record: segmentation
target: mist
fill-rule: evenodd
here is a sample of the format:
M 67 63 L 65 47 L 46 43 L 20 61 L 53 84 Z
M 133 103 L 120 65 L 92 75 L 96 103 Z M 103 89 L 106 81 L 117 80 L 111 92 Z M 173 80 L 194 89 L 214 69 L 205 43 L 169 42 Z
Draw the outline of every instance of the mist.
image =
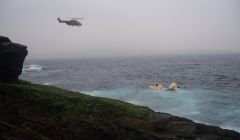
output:
M 9 37 L 13 41 L 28 46 L 29 53 L 28 58 L 65 58 L 100 57 L 133 56 L 140 56 L 200 54 L 211 54 L 240 53 L 240 0 L 142 0 L 103 0 L 99 1 L 95 0 L 51 0 L 53 1 L 43 0 L 39 1 L 35 0 L 1 0 L 0 5 L 0 35 Z M 71 17 L 83 17 L 84 19 L 79 21 L 83 24 L 81 27 L 72 27 L 58 23 L 57 18 L 68 19 Z

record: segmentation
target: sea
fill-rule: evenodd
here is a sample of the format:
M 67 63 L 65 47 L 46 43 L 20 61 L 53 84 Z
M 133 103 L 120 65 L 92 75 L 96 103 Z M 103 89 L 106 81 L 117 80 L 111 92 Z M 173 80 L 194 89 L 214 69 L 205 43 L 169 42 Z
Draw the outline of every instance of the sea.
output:
M 26 59 L 24 65 L 22 74 L 20 78 L 34 83 L 46 85 L 51 85 L 74 91 L 78 91 L 85 94 L 93 96 L 104 97 L 115 99 L 134 104 L 148 107 L 157 112 L 163 112 L 190 119 L 196 122 L 219 126 L 223 128 L 230 129 L 240 132 L 240 54 L 231 55 L 192 55 L 186 56 L 182 55 L 176 56 L 129 57 L 97 58 L 61 59 Z M 162 83 L 166 88 L 171 82 L 175 82 L 181 87 L 175 91 L 159 90 L 150 89 L 149 86 L 154 83 Z

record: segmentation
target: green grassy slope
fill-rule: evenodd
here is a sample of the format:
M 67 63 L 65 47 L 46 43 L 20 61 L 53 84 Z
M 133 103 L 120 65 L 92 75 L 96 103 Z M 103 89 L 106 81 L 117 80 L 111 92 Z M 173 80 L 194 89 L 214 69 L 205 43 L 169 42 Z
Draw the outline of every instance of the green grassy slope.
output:
M 177 139 L 181 138 L 190 139 L 202 138 L 205 139 L 209 138 L 213 139 L 224 138 L 234 139 L 240 136 L 239 134 L 233 131 L 224 130 L 217 127 L 206 126 L 201 124 L 197 124 L 189 120 L 172 116 L 164 113 L 156 113 L 146 107 L 138 106 L 110 99 L 94 97 L 75 92 L 64 90 L 56 87 L 32 84 L 27 82 L 20 81 L 15 83 L 1 83 L 0 86 L 0 139 L 9 140 L 21 139 L 24 140 L 28 139 L 57 140 L 70 140 L 75 139 L 88 140 L 100 139 L 107 140 L 114 139 L 118 140 L 165 139 Z

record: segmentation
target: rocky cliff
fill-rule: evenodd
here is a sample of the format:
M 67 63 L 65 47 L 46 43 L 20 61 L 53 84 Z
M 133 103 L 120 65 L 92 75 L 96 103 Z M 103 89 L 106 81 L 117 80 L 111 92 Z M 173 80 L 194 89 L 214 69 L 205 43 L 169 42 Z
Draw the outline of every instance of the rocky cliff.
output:
M 23 63 L 26 56 L 28 52 L 27 51 L 27 47 L 23 45 L 17 44 L 12 42 L 6 37 L 4 37 L 0 36 L 0 82 L 9 81 L 13 81 L 17 80 L 22 71 Z

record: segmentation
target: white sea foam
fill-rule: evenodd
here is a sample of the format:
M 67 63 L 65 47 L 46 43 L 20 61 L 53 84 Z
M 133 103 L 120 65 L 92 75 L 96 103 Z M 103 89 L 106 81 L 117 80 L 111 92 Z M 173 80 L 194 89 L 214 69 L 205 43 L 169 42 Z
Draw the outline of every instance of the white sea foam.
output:
M 33 65 L 31 65 L 24 65 L 23 68 L 23 72 L 38 72 L 43 70 L 45 68 L 40 65 L 31 64 Z
M 140 105 L 142 104 L 138 101 L 134 100 L 130 100 L 126 102 L 133 104 Z
M 54 85 L 54 83 L 50 82 L 47 82 L 43 83 L 43 85 Z

